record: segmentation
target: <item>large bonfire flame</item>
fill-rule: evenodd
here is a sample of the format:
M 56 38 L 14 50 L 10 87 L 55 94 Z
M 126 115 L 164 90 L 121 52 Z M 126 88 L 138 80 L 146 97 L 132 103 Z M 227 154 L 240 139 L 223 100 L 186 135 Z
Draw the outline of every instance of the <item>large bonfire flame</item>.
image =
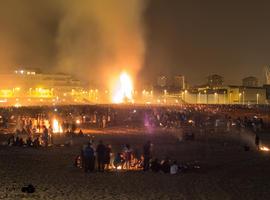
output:
M 128 102 L 132 102 L 133 100 L 133 83 L 131 78 L 126 72 L 122 72 L 120 76 L 118 81 L 117 82 L 113 95 L 113 100 L 112 98 L 113 103 L 122 103 L 128 101 Z

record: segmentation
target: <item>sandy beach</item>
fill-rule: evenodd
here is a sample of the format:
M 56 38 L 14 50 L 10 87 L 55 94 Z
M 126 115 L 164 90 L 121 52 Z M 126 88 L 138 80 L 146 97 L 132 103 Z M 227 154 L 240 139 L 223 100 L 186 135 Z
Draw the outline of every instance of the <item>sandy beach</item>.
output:
M 195 169 L 176 175 L 138 171 L 125 171 L 98 173 L 99 172 L 85 174 L 82 169 L 76 168 L 73 165 L 74 159 L 80 152 L 81 145 L 90 138 L 86 136 L 74 139 L 74 145 L 70 147 L 53 146 L 53 147 L 36 149 L 30 148 L 1 146 L 0 151 L 0 199 L 110 199 L 208 199 L 269 199 L 270 191 L 269 192 L 270 185 L 269 181 L 270 173 L 270 154 L 266 152 L 259 152 L 254 150 L 244 151 L 243 146 L 243 142 L 229 135 L 221 134 L 203 136 L 205 137 L 198 136 L 195 141 L 190 141 L 178 142 L 173 135 L 167 133 L 149 134 L 137 133 L 124 135 L 120 134 L 113 135 L 109 134 L 102 134 L 95 135 L 95 142 L 101 139 L 106 143 L 112 144 L 113 152 L 119 151 L 124 143 L 128 143 L 135 149 L 141 152 L 143 143 L 148 140 L 152 141 L 154 145 L 154 156 L 161 159 L 168 155 L 171 159 L 176 159 L 179 163 L 184 162 L 195 162 L 199 163 L 200 169 Z M 21 193 L 21 187 L 31 183 L 36 188 L 36 192 L 32 194 Z M 58 137 L 58 142 L 66 138 Z

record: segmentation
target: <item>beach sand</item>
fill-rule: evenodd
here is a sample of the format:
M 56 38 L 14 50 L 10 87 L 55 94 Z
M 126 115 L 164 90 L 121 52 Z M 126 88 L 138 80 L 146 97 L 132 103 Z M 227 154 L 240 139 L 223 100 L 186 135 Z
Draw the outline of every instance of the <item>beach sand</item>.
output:
M 243 146 L 244 142 L 236 139 L 228 134 L 219 134 L 204 136 L 198 136 L 195 141 L 190 141 L 178 142 L 176 138 L 172 135 L 164 132 L 147 134 L 140 133 L 128 134 L 113 134 L 94 134 L 96 144 L 101 138 L 105 144 L 111 144 L 114 152 L 119 152 L 123 144 L 128 143 L 141 154 L 143 144 L 148 140 L 152 141 L 154 145 L 153 156 L 161 159 L 167 156 L 180 162 L 192 162 L 196 161 L 200 165 L 200 169 L 195 169 L 176 175 L 138 171 L 124 171 L 99 173 L 97 172 L 85 174 L 82 169 L 76 168 L 73 165 L 75 157 L 79 154 L 82 145 L 90 138 L 86 136 L 74 139 L 74 145 L 70 147 L 53 146 L 53 147 L 36 149 L 30 148 L 10 147 L 4 146 L 0 147 L 0 199 L 68 199 L 72 200 L 79 199 L 132 200 L 146 199 L 150 200 L 163 199 L 236 199 L 240 200 L 257 199 L 270 199 L 270 152 L 244 151 Z M 31 183 L 36 188 L 36 192 L 32 194 L 26 194 L 21 192 L 21 188 Z M 56 143 L 64 139 L 60 137 L 55 139 Z

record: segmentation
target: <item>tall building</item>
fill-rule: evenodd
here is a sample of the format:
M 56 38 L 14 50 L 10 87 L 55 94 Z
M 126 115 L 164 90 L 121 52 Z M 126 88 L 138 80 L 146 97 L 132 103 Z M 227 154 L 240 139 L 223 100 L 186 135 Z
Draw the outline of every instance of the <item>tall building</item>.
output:
M 186 89 L 185 78 L 183 75 L 176 75 L 178 76 L 174 76 L 174 87 L 178 89 Z
M 207 77 L 208 81 L 208 85 L 211 87 L 219 87 L 223 85 L 224 81 L 222 76 L 216 74 L 212 74 L 214 75 L 211 75 Z
M 268 67 L 265 67 L 265 72 L 266 84 L 269 85 L 270 85 L 270 66 L 266 66 Z
M 247 77 L 243 79 L 242 80 L 242 85 L 245 87 L 258 87 L 258 79 L 256 77 L 250 76 L 248 77 Z
M 157 79 L 157 85 L 161 87 L 167 87 L 169 85 L 169 81 L 167 76 L 159 76 Z

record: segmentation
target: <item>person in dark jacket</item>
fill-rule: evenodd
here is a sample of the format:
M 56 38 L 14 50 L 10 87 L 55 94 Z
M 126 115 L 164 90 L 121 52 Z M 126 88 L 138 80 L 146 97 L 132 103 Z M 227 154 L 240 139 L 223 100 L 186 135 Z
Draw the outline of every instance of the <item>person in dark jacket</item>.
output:
M 103 172 L 105 167 L 105 162 L 106 148 L 102 141 L 100 141 L 98 145 L 96 150 L 97 154 L 98 167 L 98 171 Z
M 94 171 L 94 162 L 95 164 L 94 150 L 91 145 L 91 143 L 88 143 L 87 147 L 84 150 L 84 167 L 86 174 L 89 171 L 90 172 Z
M 106 170 L 107 168 L 107 171 L 110 167 L 111 159 L 111 145 L 106 145 L 105 156 L 104 162 Z
M 170 173 L 170 165 L 171 167 L 169 158 L 167 158 L 161 162 L 161 171 L 165 173 Z
M 161 169 L 161 165 L 158 159 L 156 159 L 152 161 L 151 164 L 151 170 L 154 172 L 159 172 Z
M 143 154 L 144 160 L 143 169 L 144 171 L 148 171 L 149 169 L 149 164 L 151 157 L 151 143 L 150 141 L 146 141 L 148 142 L 144 145 L 143 150 Z
M 255 144 L 258 150 L 259 150 L 260 140 L 259 136 L 258 135 L 257 133 L 255 136 Z

